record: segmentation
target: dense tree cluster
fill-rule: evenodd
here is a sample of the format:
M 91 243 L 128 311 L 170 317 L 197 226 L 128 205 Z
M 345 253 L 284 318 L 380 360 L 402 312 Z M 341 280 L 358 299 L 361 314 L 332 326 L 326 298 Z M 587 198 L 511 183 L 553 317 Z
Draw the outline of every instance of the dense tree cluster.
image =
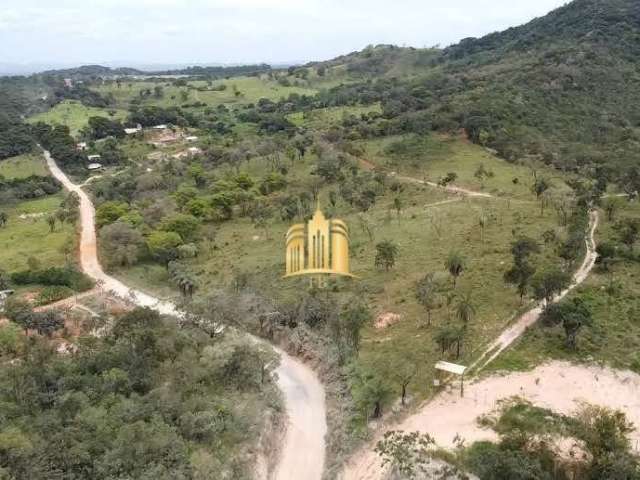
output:
M 0 175 L 0 198 L 8 203 L 12 200 L 32 199 L 56 193 L 61 190 L 61 185 L 53 177 L 33 175 L 23 178 L 16 178 L 8 180 Z
M 110 479 L 117 478 L 160 479 L 245 478 L 251 467 L 244 462 L 243 445 L 254 443 L 259 423 L 249 420 L 269 413 L 271 406 L 259 412 L 251 410 L 274 400 L 274 386 L 264 365 L 274 359 L 249 342 L 233 338 L 215 341 L 201 329 L 187 324 L 180 329 L 172 319 L 163 319 L 149 309 L 137 309 L 120 318 L 106 336 L 81 339 L 73 356 L 58 355 L 47 343 L 36 338 L 25 344 L 20 361 L 4 363 L 0 373 L 0 397 L 5 408 L 0 423 L 0 472 L 8 478 L 48 479 L 58 477 L 70 479 Z M 55 314 L 45 314 L 39 324 L 45 334 L 57 324 Z

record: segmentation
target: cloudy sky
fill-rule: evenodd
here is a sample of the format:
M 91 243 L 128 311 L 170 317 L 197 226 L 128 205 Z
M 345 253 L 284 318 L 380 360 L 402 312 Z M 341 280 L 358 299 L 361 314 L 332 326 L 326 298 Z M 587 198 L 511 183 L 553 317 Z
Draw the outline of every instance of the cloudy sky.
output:
M 391 43 L 418 47 L 450 44 L 464 37 L 477 36 L 523 23 L 564 4 L 565 0 L 171 0 L 0 0 L 0 62 L 9 63 L 70 64 L 109 62 L 132 62 L 137 64 L 202 63 L 292 62 L 326 59 L 377 43 Z

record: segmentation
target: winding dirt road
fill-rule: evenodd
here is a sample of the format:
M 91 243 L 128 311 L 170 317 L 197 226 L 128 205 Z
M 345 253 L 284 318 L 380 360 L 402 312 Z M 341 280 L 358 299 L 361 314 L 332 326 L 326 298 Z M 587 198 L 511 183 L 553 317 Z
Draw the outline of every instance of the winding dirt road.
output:
M 275 348 L 276 352 L 280 354 L 281 362 L 276 372 L 278 377 L 278 385 L 283 394 L 288 420 L 284 443 L 280 450 L 281 454 L 272 480 L 320 480 L 324 469 L 326 423 L 325 400 L 324 388 L 313 371 L 308 367 L 279 349 Z M 180 312 L 173 303 L 160 300 L 143 292 L 131 289 L 123 283 L 105 273 L 98 259 L 95 225 L 95 209 L 89 197 L 80 186 L 74 184 L 58 166 L 48 151 L 43 151 L 50 172 L 68 190 L 77 194 L 80 200 L 80 219 L 81 223 L 80 246 L 80 263 L 82 270 L 100 284 L 106 291 L 111 291 L 116 295 L 134 302 L 138 305 L 152 308 L 163 314 L 182 316 Z

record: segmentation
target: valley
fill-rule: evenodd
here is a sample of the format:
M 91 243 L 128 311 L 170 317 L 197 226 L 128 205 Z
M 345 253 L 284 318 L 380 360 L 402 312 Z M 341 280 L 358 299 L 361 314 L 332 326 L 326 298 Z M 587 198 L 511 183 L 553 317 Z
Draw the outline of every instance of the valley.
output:
M 266 64 L 188 67 L 151 71 L 88 65 L 0 79 L 0 400 L 7 412 L 0 420 L 0 477 L 15 478 L 241 480 L 358 480 L 461 479 L 583 480 L 639 478 L 638 427 L 640 272 L 640 152 L 638 6 L 632 0 L 576 0 L 524 25 L 439 49 L 375 45 L 331 59 L 275 68 Z M 306 223 L 317 210 L 346 224 L 348 276 L 285 277 L 285 239 L 291 225 Z M 464 398 L 456 376 L 443 374 L 442 365 L 451 372 L 466 368 Z

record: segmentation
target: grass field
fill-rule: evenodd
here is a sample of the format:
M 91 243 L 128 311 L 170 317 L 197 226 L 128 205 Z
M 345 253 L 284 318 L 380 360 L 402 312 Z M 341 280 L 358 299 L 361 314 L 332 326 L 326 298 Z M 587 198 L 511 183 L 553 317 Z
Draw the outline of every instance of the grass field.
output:
M 63 198 L 62 193 L 35 200 L 24 201 L 7 208 L 3 206 L 2 210 L 8 214 L 8 221 L 5 227 L 0 228 L 0 269 L 10 272 L 26 268 L 29 257 L 37 259 L 43 267 L 64 265 L 67 259 L 62 247 L 74 241 L 74 227 L 66 223 L 62 228 L 58 222 L 55 232 L 50 233 L 46 218 L 48 214 L 54 212 L 58 207 Z M 32 215 L 21 219 L 20 215 Z
M 454 292 L 459 296 L 469 294 L 476 309 L 459 362 L 468 362 L 509 323 L 516 314 L 524 309 L 514 289 L 503 282 L 503 273 L 511 264 L 510 244 L 518 235 L 527 235 L 539 240 L 543 231 L 557 227 L 557 218 L 549 208 L 541 218 L 538 204 L 527 186 L 516 192 L 521 201 L 512 203 L 505 198 L 469 199 L 447 194 L 440 189 L 408 183 L 400 194 L 389 192 L 378 199 L 374 207 L 363 215 L 359 214 L 339 199 L 335 215 L 347 221 L 350 228 L 352 270 L 360 279 L 341 282 L 333 295 L 345 298 L 354 296 L 365 300 L 375 315 L 391 312 L 400 315 L 401 320 L 395 325 L 379 330 L 370 325 L 365 326 L 360 357 L 362 362 L 371 366 L 393 385 L 397 382 L 396 367 L 404 362 L 415 365 L 419 373 L 411 389 L 423 398 L 430 390 L 434 362 L 441 357 L 433 337 L 437 327 L 453 321 L 454 314 L 444 304 L 444 296 L 453 290 L 450 277 L 445 270 L 444 261 L 451 250 L 460 251 L 467 260 L 467 267 Z M 215 227 L 215 250 L 205 243 L 200 244 L 200 256 L 189 265 L 197 280 L 200 292 L 205 294 L 213 289 L 230 286 L 238 273 L 248 273 L 250 286 L 279 302 L 295 301 L 308 285 L 306 280 L 281 279 L 284 272 L 284 235 L 290 224 L 277 218 L 270 222 L 268 231 L 256 229 L 247 218 L 238 218 Z M 514 172 L 524 177 L 530 174 L 525 167 L 512 166 L 490 156 L 483 149 L 450 139 L 434 139 L 434 148 L 446 150 L 441 159 L 450 169 L 465 172 L 481 158 L 495 170 L 494 180 L 509 179 Z M 428 272 L 435 272 L 441 285 L 443 305 L 433 311 L 433 326 L 425 326 L 426 314 L 415 298 L 415 282 Z M 164 296 L 172 294 L 167 288 L 167 275 L 162 266 L 139 265 L 119 274 L 134 285 L 153 290 Z M 386 239 L 392 240 L 399 245 L 399 256 L 396 266 L 387 272 L 374 268 L 375 244 Z M 299 191 L 310 188 L 314 158 L 309 155 L 290 170 L 288 176 L 292 189 Z M 267 160 L 255 159 L 242 165 L 243 170 L 258 179 L 269 171 Z M 540 266 L 557 261 L 553 248 L 549 247 L 536 257 L 536 264 Z M 360 225 L 362 215 L 372 228 L 375 237 L 371 241 Z M 396 194 L 402 199 L 403 207 L 399 218 L 392 207 Z M 489 219 L 482 241 L 479 221 L 481 214 Z M 323 189 L 320 194 L 323 204 L 327 204 L 331 186 Z M 214 172 L 219 179 L 233 172 L 223 167 Z M 449 200 L 446 204 L 430 205 Z
M 8 179 L 17 178 L 24 178 L 33 175 L 38 175 L 43 176 L 48 174 L 48 173 L 44 159 L 42 155 L 37 153 L 31 153 L 9 158 L 1 161 L 0 162 L 0 176 L 3 176 Z
M 153 92 L 155 86 L 161 86 L 163 90 L 162 98 L 157 98 L 153 95 L 142 99 L 142 103 L 163 106 L 177 106 L 199 102 L 203 102 L 209 106 L 213 106 L 221 104 L 242 104 L 255 102 L 261 98 L 267 98 L 273 100 L 278 100 L 294 93 L 311 95 L 316 93 L 316 90 L 304 87 L 292 86 L 284 86 L 263 76 L 262 78 L 256 77 L 235 77 L 231 79 L 213 81 L 211 87 L 204 81 L 195 81 L 189 82 L 188 86 L 174 86 L 170 81 L 164 82 L 138 81 L 123 82 L 120 87 L 115 83 L 106 84 L 93 88 L 101 94 L 112 94 L 116 101 L 117 108 L 127 108 L 131 99 L 140 98 L 140 91 L 149 89 Z M 215 88 L 221 85 L 225 85 L 227 89 L 220 91 L 207 90 L 211 88 Z M 202 91 L 197 90 L 198 88 L 207 89 Z M 185 100 L 182 91 L 187 95 Z
M 65 100 L 46 112 L 35 115 L 28 119 L 29 122 L 33 122 L 42 121 L 51 124 L 60 124 L 68 126 L 73 136 L 77 135 L 82 128 L 86 126 L 90 117 L 95 116 L 100 116 L 118 119 L 124 119 L 126 115 L 126 111 L 115 109 L 104 109 L 92 107 L 87 107 L 78 101 L 72 100 Z M 114 115 L 109 115 L 111 111 L 115 112 Z
M 503 370 L 528 370 L 549 359 L 563 359 L 573 361 L 596 361 L 618 368 L 629 368 L 640 373 L 640 353 L 637 347 L 640 341 L 640 262 L 625 260 L 614 263 L 609 272 L 605 272 L 597 265 L 583 285 L 571 294 L 572 298 L 579 297 L 585 300 L 592 311 L 593 325 L 582 329 L 578 336 L 578 350 L 574 352 L 567 350 L 564 346 L 564 333 L 560 327 L 546 328 L 538 324 L 530 329 L 514 346 L 495 361 L 490 367 L 490 371 Z M 605 214 L 597 233 L 597 242 L 610 241 L 616 237 L 612 222 L 605 221 Z M 626 203 L 618 217 L 640 217 L 640 203 Z
M 322 129 L 338 124 L 346 117 L 353 115 L 357 117 L 363 114 L 372 112 L 381 113 L 381 106 L 378 104 L 368 106 L 357 106 L 329 107 L 321 109 L 316 109 L 304 112 L 297 112 L 286 116 L 288 120 L 297 126 L 303 126 L 316 129 Z
M 464 139 L 434 134 L 423 136 L 395 136 L 360 142 L 365 158 L 380 166 L 401 174 L 436 182 L 450 172 L 457 173 L 457 178 L 454 184 L 474 190 L 487 192 L 497 196 L 508 195 L 513 198 L 529 198 L 531 193 L 532 177 L 532 168 L 527 165 L 510 163 L 496 157 L 483 148 Z M 535 169 L 537 174 L 548 179 L 555 191 L 568 191 L 564 178 L 558 171 L 536 164 Z M 475 176 L 481 166 L 487 174 L 480 177 Z

